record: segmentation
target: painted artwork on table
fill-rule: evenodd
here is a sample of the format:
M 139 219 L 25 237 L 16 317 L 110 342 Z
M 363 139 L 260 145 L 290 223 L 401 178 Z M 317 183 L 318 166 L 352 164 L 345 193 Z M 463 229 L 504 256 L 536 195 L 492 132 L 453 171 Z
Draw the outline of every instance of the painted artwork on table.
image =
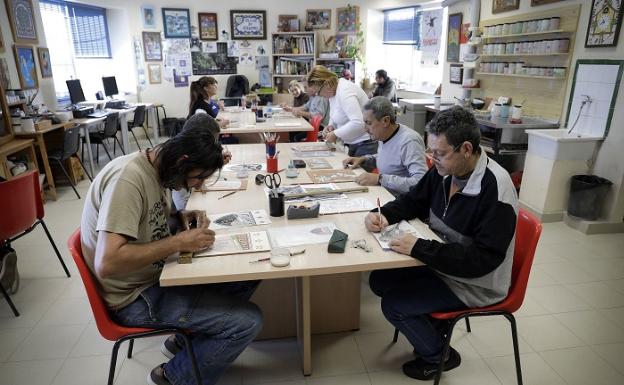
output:
M 141 13 L 141 17 L 143 25 L 143 28 L 148 29 L 155 29 L 156 27 L 156 16 L 155 9 L 153 6 L 149 5 L 144 5 L 140 7 Z
M 613 47 L 617 46 L 618 39 L 621 27 L 623 14 L 622 9 L 622 4 L 621 0 L 593 0 L 590 15 L 585 43 L 585 48 L 602 47 Z
M 355 180 L 356 175 L 353 170 L 332 169 L 330 170 L 321 170 L 307 171 L 307 173 L 314 184 L 334 183 L 347 182 L 351 182 Z
M 42 78 L 52 77 L 52 71 L 49 48 L 39 47 L 37 49 L 38 52 L 39 64 Z
M 447 43 L 447 62 L 459 62 L 460 44 L 460 39 L 462 24 L 462 14 L 460 13 L 450 14 L 448 20 Z
M 199 38 L 202 40 L 218 40 L 218 32 L 217 13 L 198 13 L 199 33 Z
M 36 28 L 36 24 L 33 9 L 33 5 L 31 0 L 5 0 L 8 15 L 15 42 L 19 44 L 21 43 L 30 44 L 37 44 L 38 40 Z
M 14 45 L 14 51 L 20 84 L 21 89 L 32 89 L 38 87 L 38 79 L 35 64 L 35 58 L 34 51 L 32 46 L 26 46 Z
M 493 0 L 492 5 L 492 13 L 496 14 L 497 13 L 514 10 L 517 10 L 519 7 L 519 0 Z
M 231 10 L 230 13 L 231 39 L 236 40 L 246 40 L 250 39 L 261 40 L 266 40 L 266 11 L 260 10 Z
M 189 9 L 175 8 L 162 8 L 162 14 L 165 38 L 191 38 L 191 31 Z
M 143 31 L 142 34 L 145 61 L 162 61 L 162 51 L 161 36 L 160 32 L 149 32 Z
M 162 78 L 161 65 L 159 64 L 155 64 L 149 63 L 148 66 L 148 75 L 150 84 L 158 84 L 162 83 Z
M 349 5 L 348 7 L 336 8 L 337 16 L 337 24 L 336 29 L 337 33 L 356 33 L 358 28 L 359 20 L 359 7 Z
M 310 25 L 313 30 L 322 29 L 331 29 L 331 9 L 310 9 L 306 11 L 306 25 Z

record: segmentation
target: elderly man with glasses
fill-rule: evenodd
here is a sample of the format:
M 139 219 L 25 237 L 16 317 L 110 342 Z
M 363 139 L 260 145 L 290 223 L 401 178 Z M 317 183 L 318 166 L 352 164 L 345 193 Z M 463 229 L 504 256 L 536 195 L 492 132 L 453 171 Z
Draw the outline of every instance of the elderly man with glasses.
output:
M 510 287 L 515 227 L 518 208 L 516 192 L 508 172 L 488 156 L 480 146 L 480 131 L 472 114 L 459 106 L 439 113 L 428 125 L 428 152 L 433 160 L 434 167 L 407 193 L 381 207 L 381 214 L 369 213 L 364 221 L 368 230 L 378 232 L 390 224 L 417 218 L 428 222 L 430 226 L 445 242 L 421 239 L 411 234 L 401 235 L 389 242 L 393 250 L 420 260 L 427 265 L 411 268 L 373 271 L 370 277 L 370 287 L 375 294 L 381 297 L 381 307 L 385 317 L 402 332 L 413 346 L 416 358 L 403 364 L 403 372 L 409 377 L 421 380 L 429 380 L 435 377 L 440 360 L 445 359 L 445 370 L 451 370 L 461 364 L 459 352 L 451 348 L 448 358 L 441 355 L 447 324 L 434 322 L 428 315 L 433 312 L 458 310 L 495 304 L 505 298 Z

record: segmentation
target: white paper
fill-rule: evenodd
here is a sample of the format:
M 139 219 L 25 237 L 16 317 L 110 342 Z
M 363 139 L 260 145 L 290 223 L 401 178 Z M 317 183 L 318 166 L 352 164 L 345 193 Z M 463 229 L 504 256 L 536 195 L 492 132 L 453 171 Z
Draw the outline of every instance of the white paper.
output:
M 319 157 L 323 157 L 334 156 L 333 152 L 328 150 L 329 151 L 307 151 L 303 152 L 293 151 L 293 153 L 294 157 L 299 158 Z
M 215 183 L 205 182 L 203 188 L 206 190 L 235 190 L 240 189 L 242 182 L 239 180 L 220 180 Z
M 276 122 L 274 123 L 275 127 L 297 127 L 302 126 L 302 123 L 298 121 L 294 121 L 290 122 Z
M 202 43 L 202 52 L 207 53 L 216 53 L 218 52 L 217 47 L 217 42 L 205 41 L 203 42 Z
M 285 227 L 272 228 L 268 230 L 271 243 L 273 247 L 291 247 L 311 244 L 328 243 L 336 226 L 330 222 L 324 222 L 322 223 L 303 225 L 297 225 Z
M 233 234 L 224 234 L 215 236 L 215 242 L 209 249 L 194 253 L 194 257 L 212 256 L 255 252 L 270 251 L 271 247 L 266 230 L 258 232 L 253 232 Z
M 257 172 L 266 170 L 266 163 L 252 163 L 234 164 L 228 163 L 230 164 L 225 165 L 223 169 L 224 172 L 231 172 L 235 173 L 241 170 L 246 170 L 250 172 L 259 171 Z
M 214 214 L 207 216 L 210 220 L 210 229 L 214 230 L 238 227 L 245 227 L 263 225 L 272 223 L 266 210 L 261 209 L 259 210 L 255 210 Z
M 354 199 L 336 200 L 324 201 L 320 202 L 320 207 L 319 214 L 322 215 L 334 214 L 352 212 L 370 211 L 376 207 L 373 203 L 363 198 L 352 198 Z
M 396 224 L 390 225 L 380 232 L 376 233 L 373 233 L 373 235 L 384 250 L 391 250 L 390 243 L 389 245 L 390 240 L 407 234 L 412 234 L 419 238 L 425 239 L 429 239 L 429 238 L 420 233 L 417 229 L 408 222 L 404 220 Z

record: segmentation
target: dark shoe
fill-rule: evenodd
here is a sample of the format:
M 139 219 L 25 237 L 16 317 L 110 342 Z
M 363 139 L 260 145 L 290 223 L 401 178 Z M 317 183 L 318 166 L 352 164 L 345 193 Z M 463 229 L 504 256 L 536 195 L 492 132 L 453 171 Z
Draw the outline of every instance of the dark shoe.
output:
M 150 385 L 171 385 L 171 381 L 170 383 L 165 376 L 164 370 L 164 366 L 165 364 L 164 363 L 156 367 L 148 374 L 147 379 L 147 383 Z
M 178 343 L 177 339 L 175 335 L 171 335 L 165 340 L 161 346 L 161 351 L 168 359 L 172 359 L 175 355 L 183 349 Z
M 9 294 L 15 294 L 18 290 L 20 281 L 17 266 L 17 256 L 14 250 L 10 248 L 0 248 L 0 283 Z
M 402 367 L 404 374 L 411 378 L 412 378 L 424 381 L 431 380 L 435 377 L 438 371 L 438 363 L 430 363 L 425 361 L 421 358 L 419 358 L 405 363 Z M 445 362 L 444 371 L 449 371 L 459 366 L 461 362 L 461 358 L 458 352 L 451 347 L 449 357 Z

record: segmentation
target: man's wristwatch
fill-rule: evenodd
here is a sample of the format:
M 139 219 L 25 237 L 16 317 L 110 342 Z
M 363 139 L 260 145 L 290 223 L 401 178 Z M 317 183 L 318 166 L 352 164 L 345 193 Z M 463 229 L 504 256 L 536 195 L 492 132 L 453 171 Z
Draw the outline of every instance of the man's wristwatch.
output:
M 378 179 L 378 184 L 381 185 L 382 185 L 382 174 L 379 174 Z

